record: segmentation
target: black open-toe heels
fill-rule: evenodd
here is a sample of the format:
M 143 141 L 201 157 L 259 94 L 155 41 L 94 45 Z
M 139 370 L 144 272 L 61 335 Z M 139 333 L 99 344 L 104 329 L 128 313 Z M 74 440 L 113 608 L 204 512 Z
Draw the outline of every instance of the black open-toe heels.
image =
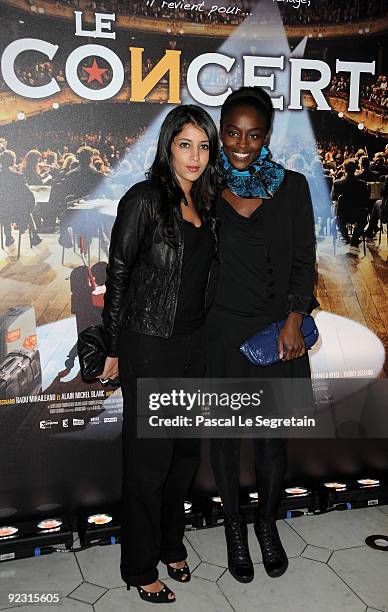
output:
M 163 582 L 163 590 L 156 592 L 151 592 L 147 591 L 140 586 L 136 587 L 138 591 L 140 598 L 150 603 L 172 603 L 176 601 L 175 595 Z M 170 594 L 172 594 L 173 598 L 170 597 Z
M 173 568 L 171 565 L 167 564 L 167 570 L 170 577 L 175 580 L 179 582 L 189 582 L 191 578 L 191 572 L 185 560 L 185 565 L 181 568 Z

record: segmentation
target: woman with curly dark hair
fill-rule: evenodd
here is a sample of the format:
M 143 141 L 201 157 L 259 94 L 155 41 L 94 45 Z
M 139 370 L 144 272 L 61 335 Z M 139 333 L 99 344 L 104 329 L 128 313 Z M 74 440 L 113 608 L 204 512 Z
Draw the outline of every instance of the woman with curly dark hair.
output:
M 184 501 L 199 461 L 200 439 L 149 439 L 136 437 L 136 378 L 201 377 L 204 373 L 204 324 L 206 293 L 211 262 L 216 246 L 214 202 L 217 190 L 218 133 L 211 117 L 201 108 L 191 105 L 174 108 L 166 117 L 161 127 L 155 159 L 145 181 L 135 184 L 121 199 L 112 233 L 106 283 L 105 303 L 102 317 L 109 341 L 109 348 L 102 379 L 113 379 L 119 374 L 124 399 L 123 418 L 123 469 L 121 535 L 121 574 L 128 587 L 136 586 L 141 598 L 149 602 L 164 603 L 175 601 L 175 594 L 158 579 L 157 565 L 160 560 L 166 564 L 169 576 L 182 583 L 190 580 L 190 571 L 186 563 L 187 552 L 183 542 L 185 520 Z

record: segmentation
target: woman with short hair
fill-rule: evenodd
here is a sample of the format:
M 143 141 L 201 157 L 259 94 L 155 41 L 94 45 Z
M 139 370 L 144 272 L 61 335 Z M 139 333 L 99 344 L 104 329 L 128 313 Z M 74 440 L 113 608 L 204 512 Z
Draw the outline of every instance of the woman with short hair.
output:
M 260 87 L 243 87 L 229 95 L 221 109 L 220 133 L 223 146 L 220 153 L 224 187 L 216 207 L 219 220 L 219 259 L 217 288 L 206 323 L 208 350 L 207 372 L 209 377 L 242 379 L 259 378 L 310 378 L 310 369 L 301 329 L 302 317 L 312 309 L 315 268 L 315 243 L 313 213 L 308 185 L 304 175 L 285 168 L 272 160 L 268 147 L 274 114 L 271 97 Z M 288 561 L 276 528 L 276 518 L 283 491 L 286 462 L 286 444 L 283 438 L 266 437 L 253 439 L 259 501 L 259 509 L 254 527 L 261 548 L 264 567 L 269 576 L 276 577 L 285 573 Z M 254 572 L 248 546 L 246 522 L 239 505 L 239 468 L 240 440 L 235 438 L 211 440 L 211 459 L 217 487 L 223 503 L 229 570 L 239 582 L 251 582 Z M 251 364 L 238 349 L 244 341 L 277 320 L 287 320 L 279 335 L 279 362 L 261 368 Z

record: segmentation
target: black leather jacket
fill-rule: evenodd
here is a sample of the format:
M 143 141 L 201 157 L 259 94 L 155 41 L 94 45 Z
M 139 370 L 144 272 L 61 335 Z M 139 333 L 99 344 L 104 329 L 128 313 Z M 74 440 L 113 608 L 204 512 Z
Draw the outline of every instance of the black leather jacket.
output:
M 183 254 L 183 233 L 179 219 L 181 212 L 178 208 L 173 218 L 173 239 L 179 246 L 174 248 L 161 239 L 156 222 L 156 214 L 160 201 L 160 188 L 150 179 L 136 184 L 121 198 L 111 236 L 109 261 L 106 272 L 106 289 L 102 317 L 108 341 L 108 356 L 118 356 L 118 336 L 120 327 L 124 326 L 133 331 L 167 338 L 172 334 L 180 285 Z

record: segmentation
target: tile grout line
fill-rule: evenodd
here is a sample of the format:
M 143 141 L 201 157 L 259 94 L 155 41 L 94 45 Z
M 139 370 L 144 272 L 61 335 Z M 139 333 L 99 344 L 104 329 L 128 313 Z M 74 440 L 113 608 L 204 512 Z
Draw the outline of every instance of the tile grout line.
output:
M 79 570 L 81 574 L 83 582 L 86 582 L 85 578 L 80 565 L 78 558 L 76 553 L 74 553 L 76 552 L 72 553 L 75 557 L 77 564 L 79 568 Z
M 228 568 L 225 568 L 224 570 L 218 579 L 215 581 L 216 583 L 217 584 L 219 580 L 223 577 L 228 570 Z
M 111 590 L 110 588 L 108 589 L 106 589 L 104 593 L 103 593 L 94 601 L 92 605 L 93 605 L 94 608 L 95 603 L 97 603 L 101 598 L 105 596 L 105 594 Z
M 75 590 L 79 588 L 83 583 L 84 585 L 84 580 L 82 580 L 82 582 L 73 589 L 69 594 L 63 596 L 65 597 L 73 599 L 76 599 L 72 597 L 71 597 Z
M 222 590 L 218 582 L 216 582 L 217 588 L 218 588 L 220 592 L 228 603 L 234 612 L 238 612 L 231 603 L 226 595 Z
M 205 564 L 220 568 L 220 569 L 224 569 L 224 570 L 228 568 L 225 566 L 221 566 L 215 563 L 203 561 L 204 564 L 205 562 Z
M 70 553 L 72 554 L 75 559 L 79 570 L 81 575 L 82 580 L 80 584 L 76 587 L 67 595 L 65 595 L 65 597 L 71 600 L 76 601 L 80 601 L 73 597 L 71 597 L 71 594 L 83 584 L 85 583 L 85 579 L 83 574 L 79 563 L 75 552 Z M 84 603 L 88 603 L 86 602 L 81 602 Z
M 301 552 L 298 556 L 302 558 L 302 555 L 305 551 L 309 545 L 305 543 L 305 546 Z
M 326 563 L 327 567 L 341 580 L 356 597 L 366 606 L 367 609 L 368 605 L 361 597 L 357 592 L 355 592 L 351 586 L 347 584 L 347 583 L 331 566 Z
M 335 551 L 332 551 L 330 555 L 325 564 L 328 565 L 328 563 L 332 557 Z
M 188 543 L 192 549 L 198 557 L 200 559 L 200 563 L 204 562 L 203 561 L 203 560 L 196 550 L 193 545 L 187 537 L 188 536 L 185 536 Z
M 308 544 L 308 546 L 313 546 L 311 547 L 322 549 L 320 550 L 325 550 L 329 552 L 333 552 L 333 550 L 331 549 L 329 549 L 323 546 L 319 546 L 314 544 Z
M 307 559 L 311 561 L 317 562 L 323 564 L 327 565 L 327 561 L 321 561 L 321 560 L 308 557 L 304 556 L 306 557 L 300 557 L 303 559 Z
M 290 527 L 293 531 L 305 544 L 307 547 L 308 543 L 298 532 L 293 526 L 284 519 L 283 518 L 283 522 Z M 290 520 L 289 518 L 288 520 Z
M 356 546 L 352 546 L 344 548 L 334 549 L 333 552 L 343 551 L 347 550 L 351 550 L 359 548 L 364 548 L 368 545 L 364 544 L 363 544 Z
M 215 584 L 216 584 L 218 579 L 217 580 L 213 580 L 209 578 L 205 578 L 205 577 L 192 574 L 193 577 L 196 578 L 200 579 L 205 580 L 208 582 Z

